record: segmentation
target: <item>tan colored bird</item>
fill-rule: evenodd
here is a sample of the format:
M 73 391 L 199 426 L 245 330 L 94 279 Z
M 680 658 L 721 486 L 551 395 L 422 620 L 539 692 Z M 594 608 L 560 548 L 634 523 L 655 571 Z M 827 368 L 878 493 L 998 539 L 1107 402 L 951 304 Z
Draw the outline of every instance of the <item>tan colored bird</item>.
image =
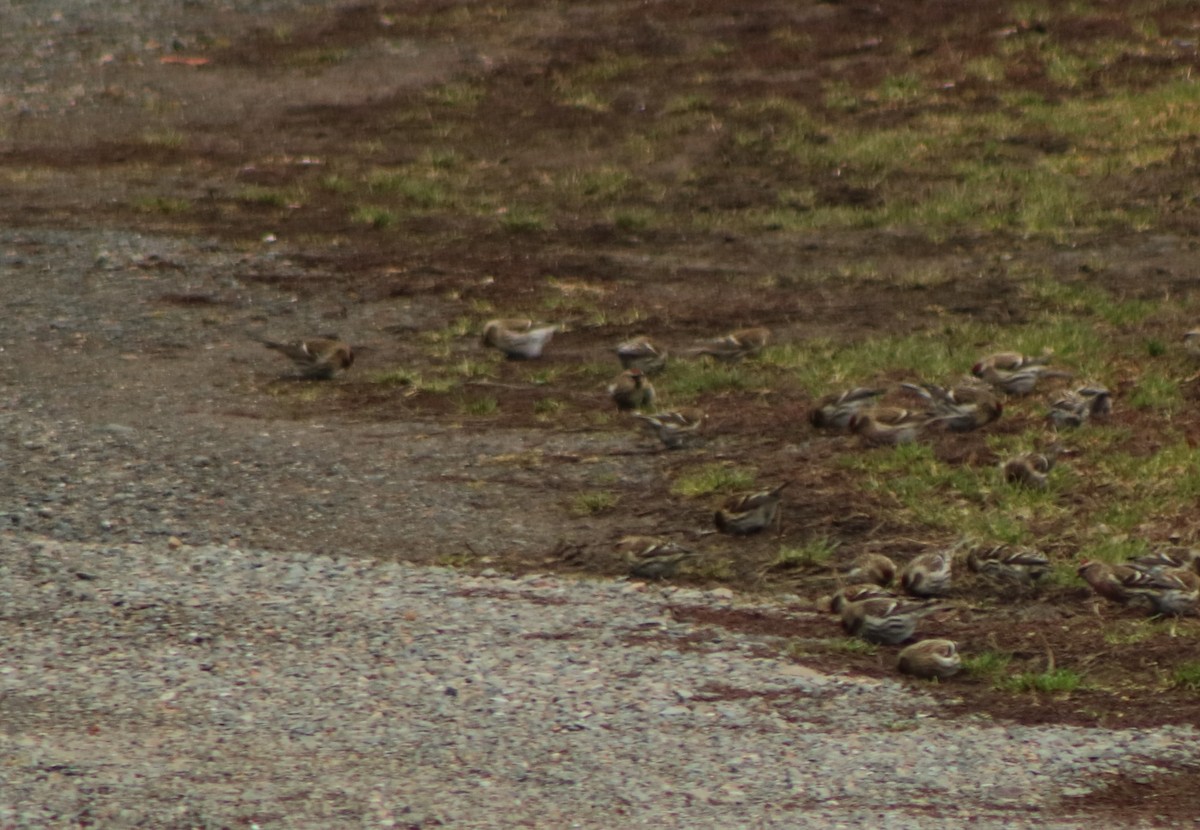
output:
M 848 585 L 835 592 L 830 599 L 829 606 L 830 611 L 834 613 L 840 613 L 842 608 L 848 603 L 880 598 L 896 599 L 897 595 L 889 589 L 877 584 L 867 582 Z
M 634 413 L 634 417 L 640 419 L 652 430 L 667 449 L 678 449 L 695 442 L 699 437 L 707 418 L 706 414 L 698 410 L 690 408 L 682 408 L 676 410 L 662 411 L 651 414 Z
M 884 598 L 873 598 L 855 602 L 845 603 L 841 610 L 841 620 L 843 628 L 847 633 L 877 644 L 894 645 L 904 642 L 913 636 L 919 619 L 930 613 L 940 610 L 944 606 L 911 600 Z
M 1049 570 L 1050 562 L 1046 555 L 1034 549 L 1001 545 L 971 547 L 967 554 L 966 561 L 969 570 L 984 577 L 1015 585 L 1030 585 L 1039 579 Z
M 1129 592 L 1148 601 L 1154 614 L 1160 616 L 1195 616 L 1200 605 L 1200 575 L 1190 568 L 1172 568 L 1149 573 L 1146 579 L 1129 588 Z
M 536 326 L 532 320 L 516 318 L 502 318 L 489 321 L 485 325 L 482 337 L 483 345 L 501 350 L 510 360 L 533 359 L 540 357 L 546 345 L 561 328 L 557 325 Z
M 1037 365 L 1033 365 L 1013 371 L 1007 371 L 992 366 L 983 368 L 979 376 L 996 389 L 1010 395 L 1019 396 L 1028 394 L 1033 391 L 1041 380 L 1045 378 L 1068 378 L 1072 377 L 1071 373 Z
M 664 538 L 644 536 L 626 536 L 617 542 L 617 550 L 623 557 L 629 567 L 629 575 L 644 579 L 663 579 L 674 575 L 683 561 L 699 555 L 693 551 Z
M 925 413 L 915 413 L 902 410 L 880 410 L 868 409 L 853 415 L 849 422 L 850 431 L 859 436 L 864 443 L 870 446 L 894 446 L 915 442 L 929 426 L 931 420 Z M 893 421 L 883 420 L 897 412 L 906 413 Z
M 899 576 L 901 586 L 909 595 L 924 598 L 948 595 L 952 587 L 952 567 L 953 557 L 947 552 L 930 552 L 916 556 L 901 568 Z
M 1046 417 L 1056 429 L 1067 427 L 1078 427 L 1093 419 L 1107 417 L 1112 411 L 1111 393 L 1105 387 L 1093 385 L 1083 387 L 1063 393 L 1053 401 Z
M 915 643 L 903 649 L 898 656 L 898 669 L 901 673 L 924 679 L 946 679 L 958 673 L 963 665 L 955 642 L 945 639 L 930 639 Z
M 354 362 L 354 352 L 350 345 L 342 341 L 335 335 L 325 335 L 311 339 L 287 342 L 276 341 L 251 334 L 253 339 L 267 347 L 281 353 L 290 358 L 297 368 L 299 378 L 310 380 L 331 380 L 336 374 L 349 368 Z
M 760 532 L 775 522 L 778 517 L 782 491 L 791 483 L 786 481 L 772 489 L 747 495 L 731 497 L 714 515 L 714 523 L 720 532 L 732 535 L 748 535 Z
M 949 390 L 934 384 L 902 384 L 902 388 L 919 395 L 928 405 L 929 424 L 940 424 L 955 432 L 971 431 L 986 425 L 999 418 L 1003 410 L 1003 406 L 992 390 L 985 385 L 975 381 L 969 384 L 962 384 Z
M 1034 489 L 1046 489 L 1048 485 L 1048 474 L 1055 466 L 1059 456 L 1066 451 L 1056 444 L 1048 448 L 1043 452 L 1027 452 L 1010 459 L 1002 464 L 1002 473 L 1006 482 Z
M 1052 359 L 1053 354 L 1047 351 L 1038 356 L 1028 356 L 1018 352 L 1007 351 L 987 355 L 976 362 L 972 368 L 972 374 L 979 378 L 989 369 L 995 369 L 1006 372 L 1014 372 L 1036 366 L 1044 366 Z
M 658 348 L 646 336 L 639 336 L 618 344 L 616 352 L 623 369 L 637 368 L 647 375 L 653 375 L 665 368 L 668 356 L 667 352 Z
M 1134 589 L 1148 585 L 1151 575 L 1147 572 L 1129 565 L 1114 565 L 1101 561 L 1083 560 L 1077 569 L 1077 573 L 1092 589 L 1098 595 L 1115 603 L 1126 604 L 1135 596 Z
M 707 341 L 689 352 L 697 356 L 710 356 L 717 360 L 725 362 L 737 362 L 744 358 L 758 355 L 767 346 L 771 335 L 770 330 L 762 326 L 736 330 L 722 337 Z
M 649 408 L 653 406 L 655 399 L 655 389 L 643 372 L 639 369 L 634 368 L 624 371 L 608 388 L 608 394 L 620 411 L 629 411 Z

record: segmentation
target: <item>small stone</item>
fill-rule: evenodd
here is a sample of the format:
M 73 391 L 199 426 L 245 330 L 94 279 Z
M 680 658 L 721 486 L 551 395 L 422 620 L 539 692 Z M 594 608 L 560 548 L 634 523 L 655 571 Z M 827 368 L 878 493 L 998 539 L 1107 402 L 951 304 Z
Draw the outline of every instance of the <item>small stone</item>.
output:
M 175 550 L 183 546 L 183 541 L 176 536 L 173 535 L 168 538 L 167 543 L 169 549 Z

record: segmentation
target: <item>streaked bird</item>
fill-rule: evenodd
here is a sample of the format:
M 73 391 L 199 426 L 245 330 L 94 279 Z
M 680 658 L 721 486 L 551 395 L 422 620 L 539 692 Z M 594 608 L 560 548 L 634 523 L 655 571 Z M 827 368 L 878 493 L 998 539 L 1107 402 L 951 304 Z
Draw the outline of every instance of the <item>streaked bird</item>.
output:
M 736 362 L 744 358 L 758 355 L 768 343 L 770 339 L 770 331 L 763 326 L 736 330 L 722 337 L 707 341 L 690 350 L 690 354 L 698 356 L 710 356 L 717 360 L 727 362 Z
M 637 368 L 647 375 L 652 375 L 662 370 L 666 365 L 668 353 L 655 346 L 648 337 L 638 336 L 620 343 L 615 349 L 623 369 Z
M 897 572 L 897 568 L 894 562 L 888 557 L 882 554 L 874 553 L 866 553 L 857 557 L 851 564 L 851 569 L 842 575 L 847 583 L 871 583 L 881 586 L 886 586 L 891 584 Z
M 1148 570 L 1185 569 L 1191 569 L 1200 573 L 1200 550 L 1181 546 L 1173 546 L 1154 551 L 1150 553 L 1129 559 L 1129 564 L 1135 567 Z
M 894 446 L 915 442 L 929 425 L 931 419 L 924 413 L 905 412 L 902 416 L 893 421 L 885 420 L 883 416 L 891 415 L 893 411 L 867 409 L 852 416 L 849 422 L 849 430 L 860 437 L 863 442 L 871 446 Z
M 972 572 L 1001 583 L 1029 586 L 1039 579 L 1049 570 L 1050 562 L 1047 556 L 1039 551 L 1030 548 L 997 545 L 971 547 L 966 558 L 968 569 Z
M 334 335 L 324 335 L 311 339 L 287 342 L 281 342 L 254 335 L 249 335 L 255 340 L 268 348 L 279 352 L 291 359 L 298 369 L 298 377 L 313 380 L 327 380 L 332 378 L 338 373 L 347 369 L 353 364 L 355 356 L 352 347 Z
M 816 428 L 848 429 L 851 419 L 863 409 L 872 405 L 877 398 L 885 393 L 884 389 L 857 387 L 843 392 L 827 395 L 817 401 L 809 415 L 810 423 Z
M 1102 386 L 1085 386 L 1064 393 L 1056 398 L 1051 404 L 1046 417 L 1056 429 L 1067 427 L 1078 427 L 1095 418 L 1107 417 L 1112 412 L 1111 392 Z
M 829 607 L 831 612 L 840 613 L 841 609 L 848 603 L 881 598 L 892 599 L 897 598 L 896 594 L 889 589 L 874 583 L 867 582 L 848 585 L 841 588 L 832 595 Z
M 786 481 L 772 489 L 747 495 L 730 497 L 723 506 L 714 513 L 714 523 L 720 532 L 732 535 L 749 535 L 762 531 L 773 523 L 778 517 L 782 491 L 790 482 Z
M 858 636 L 870 643 L 890 645 L 899 644 L 913 637 L 919 619 L 930 613 L 941 610 L 944 606 L 911 600 L 884 598 L 874 598 L 844 604 L 841 610 L 841 621 L 843 629 L 850 635 Z
M 1147 578 L 1128 588 L 1131 594 L 1143 598 L 1149 602 L 1154 614 L 1161 616 L 1194 616 L 1200 603 L 1200 577 L 1193 569 L 1174 568 L 1151 572 Z
M 643 372 L 635 368 L 624 371 L 608 388 L 608 394 L 620 411 L 629 411 L 648 408 L 652 406 L 655 400 L 655 389 Z
M 960 432 L 971 431 L 986 425 L 1000 417 L 1004 408 L 993 391 L 987 386 L 976 381 L 961 385 L 948 390 L 938 385 L 903 383 L 902 388 L 914 393 L 928 404 L 929 423 L 942 424 L 952 431 Z
M 638 578 L 649 579 L 663 579 L 674 575 L 683 561 L 698 556 L 696 552 L 683 547 L 672 541 L 658 537 L 638 536 L 628 536 L 619 540 L 616 547 L 628 566 L 630 575 Z
M 561 328 L 557 325 L 536 326 L 530 319 L 503 318 L 492 320 L 486 323 L 482 337 L 482 344 L 501 350 L 510 360 L 533 359 L 540 357 L 546 345 Z
M 652 430 L 667 449 L 678 449 L 693 443 L 698 438 L 707 418 L 705 413 L 689 408 L 683 408 L 676 410 L 662 411 L 651 414 L 634 413 L 634 417 L 640 419 Z
M 1083 560 L 1077 568 L 1077 573 L 1091 588 L 1097 595 L 1116 603 L 1126 604 L 1135 596 L 1136 589 L 1147 586 L 1151 579 L 1153 573 L 1128 565 L 1114 565 L 1101 561 Z
M 930 552 L 916 556 L 901 568 L 899 575 L 901 587 L 912 596 L 925 598 L 948 595 L 952 586 L 952 569 L 953 557 L 947 552 Z
M 1068 378 L 1072 377 L 1071 373 L 1047 368 L 1043 366 L 1033 365 L 1013 371 L 1006 371 L 993 366 L 983 368 L 979 376 L 996 389 L 1010 395 L 1018 396 L 1030 394 L 1041 380 L 1047 378 Z
M 898 669 L 901 673 L 924 679 L 946 679 L 956 674 L 961 670 L 962 662 L 955 642 L 945 639 L 930 639 L 915 643 L 901 650 L 898 657 Z
M 1053 356 L 1051 352 L 1045 352 L 1038 356 L 1028 356 L 1019 352 L 1007 351 L 987 355 L 976 362 L 972 368 L 972 374 L 979 378 L 989 369 L 995 369 L 1007 372 L 1013 372 L 1036 366 L 1043 366 L 1051 360 Z
M 1027 487 L 1031 489 L 1045 489 L 1048 485 L 1048 473 L 1055 467 L 1058 457 L 1065 452 L 1059 445 L 1053 444 L 1043 452 L 1030 452 L 1019 455 L 1004 462 L 1001 468 L 1006 482 Z

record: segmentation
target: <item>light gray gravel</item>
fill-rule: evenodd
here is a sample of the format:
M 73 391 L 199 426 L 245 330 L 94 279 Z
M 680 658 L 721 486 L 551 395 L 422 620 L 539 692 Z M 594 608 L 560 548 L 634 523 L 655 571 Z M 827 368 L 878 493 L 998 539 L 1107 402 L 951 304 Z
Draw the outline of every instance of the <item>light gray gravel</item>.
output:
M 633 583 L 463 575 L 450 570 L 211 546 L 89 545 L 11 534 L 0 539 L 0 723 L 0 826 L 70 826 L 86 821 L 105 827 L 801 827 L 1083 827 L 1088 823 L 1053 819 L 1061 795 L 1088 793 L 1103 773 L 1200 762 L 1196 732 L 1188 727 L 1130 731 L 1015 726 L 940 717 L 935 701 L 900 684 L 818 674 L 786 661 L 753 656 L 777 644 L 730 634 L 698 651 L 684 639 L 694 628 L 670 619 L 667 602 L 727 606 L 737 601 L 726 592 L 661 589 Z

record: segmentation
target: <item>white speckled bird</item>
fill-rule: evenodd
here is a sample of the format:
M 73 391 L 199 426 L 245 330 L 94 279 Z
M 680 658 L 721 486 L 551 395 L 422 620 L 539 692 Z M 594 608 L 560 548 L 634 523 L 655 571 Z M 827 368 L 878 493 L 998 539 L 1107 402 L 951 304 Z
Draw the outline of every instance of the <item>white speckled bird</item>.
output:
M 884 586 L 891 584 L 897 572 L 897 568 L 894 562 L 888 557 L 882 554 L 874 553 L 866 553 L 857 557 L 851 564 L 851 569 L 842 575 L 847 583 L 873 583 L 877 585 Z
M 952 587 L 952 569 L 953 557 L 947 552 L 930 552 L 916 556 L 901 568 L 899 576 L 901 586 L 909 595 L 925 598 L 948 595 Z
M 1112 412 L 1111 392 L 1102 386 L 1084 386 L 1061 395 L 1052 402 L 1046 417 L 1056 429 L 1080 426 L 1092 419 L 1107 417 Z
M 969 570 L 982 576 L 1013 584 L 1029 585 L 1039 579 L 1049 570 L 1050 564 L 1048 557 L 1039 551 L 1028 548 L 996 545 L 972 547 L 968 552 L 966 562 Z
M 644 579 L 663 579 L 674 575 L 682 561 L 698 556 L 696 552 L 685 548 L 672 541 L 658 537 L 638 536 L 627 536 L 617 542 L 617 550 L 623 557 L 629 567 L 629 575 Z
M 619 344 L 615 349 L 623 369 L 637 368 L 647 375 L 652 375 L 662 370 L 666 365 L 668 353 L 655 346 L 648 337 L 638 336 Z
M 879 396 L 883 395 L 886 390 L 876 388 L 859 387 L 842 392 L 827 395 L 817 401 L 809 416 L 810 423 L 816 428 L 848 429 L 851 419 L 862 410 L 872 405 Z
M 635 413 L 634 417 L 639 418 L 652 430 L 667 449 L 678 449 L 695 442 L 698 438 L 707 418 L 705 413 L 689 408 L 682 408 L 677 410 L 665 411 L 648 414 Z
M 768 343 L 770 339 L 770 330 L 764 327 L 753 327 L 734 331 L 720 338 L 710 340 L 690 350 L 690 354 L 698 356 L 710 356 L 717 360 L 727 362 L 736 362 L 744 358 L 758 355 Z
M 747 495 L 731 497 L 714 515 L 714 523 L 720 532 L 732 535 L 748 535 L 762 531 L 773 523 L 778 517 L 782 491 L 790 482 L 786 481 L 772 489 Z
M 858 636 L 870 643 L 892 645 L 900 644 L 913 636 L 919 619 L 944 607 L 934 604 L 903 599 L 873 598 L 844 604 L 841 610 L 842 627 L 849 634 Z
M 1019 396 L 1028 394 L 1033 391 L 1040 381 L 1047 378 L 1068 378 L 1072 377 L 1071 373 L 1047 368 L 1043 366 L 1034 365 L 1013 371 L 1006 371 L 992 366 L 983 368 L 978 376 L 998 390 L 1010 395 Z
M 1019 352 L 1007 351 L 987 355 L 976 362 L 972 368 L 972 374 L 980 378 L 987 369 L 996 369 L 1006 372 L 1013 372 L 1032 367 L 1046 365 L 1053 357 L 1052 352 L 1045 352 L 1038 356 L 1028 356 Z
M 342 341 L 335 335 L 324 335 L 311 339 L 287 342 L 281 342 L 254 335 L 249 335 L 255 340 L 268 348 L 278 351 L 291 359 L 298 369 L 298 377 L 310 380 L 327 380 L 333 378 L 336 374 L 349 368 L 354 363 L 354 352 L 350 345 Z
M 635 368 L 624 371 L 608 388 L 608 394 L 620 411 L 629 411 L 649 408 L 653 406 L 655 399 L 655 389 L 643 372 Z
M 901 673 L 924 679 L 946 679 L 960 672 L 962 664 L 955 642 L 945 639 L 931 639 L 918 642 L 903 649 L 898 655 L 898 669 Z
M 557 325 L 535 326 L 533 321 L 528 319 L 504 318 L 492 320 L 486 323 L 482 337 L 483 345 L 500 349 L 510 360 L 533 359 L 540 357 L 546 345 L 561 328 Z

